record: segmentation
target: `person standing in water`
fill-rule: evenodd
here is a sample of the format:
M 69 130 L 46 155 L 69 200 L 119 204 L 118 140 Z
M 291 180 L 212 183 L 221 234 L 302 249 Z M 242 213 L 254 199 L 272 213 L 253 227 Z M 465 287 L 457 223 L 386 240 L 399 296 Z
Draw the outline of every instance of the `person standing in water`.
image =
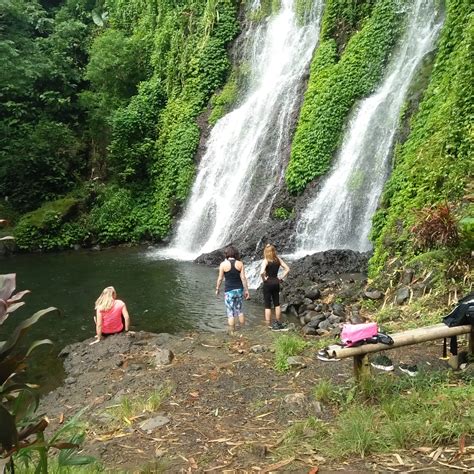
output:
M 96 316 L 94 318 L 96 325 L 96 340 L 92 344 L 99 342 L 103 337 L 125 331 L 129 332 L 130 318 L 126 305 L 123 301 L 116 298 L 116 292 L 114 286 L 109 286 L 103 290 L 101 294 L 95 303 Z
M 280 282 L 289 274 L 289 268 L 285 262 L 277 255 L 276 249 L 272 244 L 267 244 L 264 249 L 264 257 L 261 268 L 260 274 L 263 281 L 263 291 L 265 307 L 265 320 L 269 328 L 276 330 L 282 330 L 284 327 L 281 322 L 281 310 L 279 298 L 280 286 Z M 271 314 L 272 302 L 275 310 L 275 322 L 271 325 Z M 284 271 L 280 278 L 278 277 L 278 273 L 281 266 Z
M 224 299 L 228 322 L 229 330 L 232 335 L 235 330 L 237 317 L 241 326 L 245 325 L 245 317 L 242 310 L 243 302 L 243 298 L 250 299 L 248 288 L 248 284 L 243 263 L 240 259 L 237 249 L 232 246 L 227 246 L 224 251 L 225 260 L 220 264 L 216 287 L 216 295 L 218 295 L 220 290 L 220 286 L 223 280 L 225 280 Z

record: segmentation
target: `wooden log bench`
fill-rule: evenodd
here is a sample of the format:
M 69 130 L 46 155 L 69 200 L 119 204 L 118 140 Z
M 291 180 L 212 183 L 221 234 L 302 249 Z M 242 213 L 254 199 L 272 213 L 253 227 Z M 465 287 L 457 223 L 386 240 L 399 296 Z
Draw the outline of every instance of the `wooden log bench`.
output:
M 406 346 L 465 334 L 469 334 L 469 354 L 474 355 L 474 326 L 468 325 L 449 327 L 442 323 L 436 325 L 417 328 L 393 334 L 390 334 L 394 342 L 392 345 L 380 344 L 366 344 L 356 347 L 344 347 L 336 345 L 329 346 L 326 351 L 329 358 L 340 359 L 353 357 L 354 363 L 354 376 L 358 380 L 370 374 L 370 366 L 368 358 L 368 354 L 384 351 Z M 450 356 L 450 365 L 456 369 L 458 368 L 457 357 Z

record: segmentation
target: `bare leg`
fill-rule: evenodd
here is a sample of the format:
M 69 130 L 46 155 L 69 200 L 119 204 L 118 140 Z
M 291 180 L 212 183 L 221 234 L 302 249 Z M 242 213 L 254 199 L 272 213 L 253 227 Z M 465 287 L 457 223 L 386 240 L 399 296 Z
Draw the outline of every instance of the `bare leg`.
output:
M 239 322 L 241 327 L 245 325 L 245 317 L 243 313 L 240 313 L 239 316 Z
M 281 317 L 281 309 L 280 305 L 275 307 L 275 316 L 277 321 L 280 321 Z
M 265 309 L 265 320 L 268 326 L 271 322 L 271 309 Z
M 229 334 L 234 334 L 235 330 L 235 319 L 234 317 L 230 317 L 228 318 Z

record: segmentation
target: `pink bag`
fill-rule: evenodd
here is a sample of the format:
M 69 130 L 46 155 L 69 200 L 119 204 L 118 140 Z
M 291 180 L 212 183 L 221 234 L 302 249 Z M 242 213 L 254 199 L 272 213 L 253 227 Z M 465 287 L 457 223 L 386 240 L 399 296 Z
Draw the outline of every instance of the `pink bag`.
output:
M 341 333 L 341 341 L 345 346 L 350 347 L 357 345 L 362 341 L 377 336 L 378 332 L 378 327 L 377 323 L 373 322 L 374 323 L 352 324 L 344 324 Z

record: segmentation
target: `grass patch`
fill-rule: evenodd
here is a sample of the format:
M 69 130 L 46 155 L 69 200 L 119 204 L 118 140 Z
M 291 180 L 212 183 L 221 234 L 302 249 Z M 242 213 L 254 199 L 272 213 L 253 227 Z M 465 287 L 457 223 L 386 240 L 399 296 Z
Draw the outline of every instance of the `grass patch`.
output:
M 328 380 L 321 380 L 312 392 L 317 400 L 336 403 L 336 416 L 327 424 L 318 421 L 318 435 L 308 436 L 308 429 L 316 423 L 310 418 L 307 422 L 292 426 L 287 432 L 284 442 L 297 450 L 301 449 L 298 442 L 302 440 L 314 451 L 329 459 L 339 459 L 354 456 L 364 457 L 372 453 L 388 452 L 395 449 L 410 449 L 420 446 L 436 447 L 448 444 L 457 444 L 461 435 L 474 436 L 474 415 L 472 411 L 472 401 L 474 397 L 474 386 L 472 378 L 465 378 L 449 372 L 419 373 L 416 378 L 405 377 L 395 378 L 386 374 L 381 374 L 362 384 L 345 387 L 339 387 Z M 282 453 L 287 448 L 282 445 Z
M 293 335 L 281 335 L 276 338 L 274 342 L 275 356 L 275 369 L 279 372 L 286 372 L 289 368 L 287 359 L 291 356 L 300 355 L 308 344 L 301 336 L 291 334 Z
M 164 386 L 156 389 L 149 395 L 131 398 L 132 397 L 122 397 L 119 403 L 108 408 L 108 413 L 112 419 L 121 424 L 131 425 L 134 420 L 144 413 L 154 413 L 159 409 L 163 401 L 171 394 L 172 388 L 169 386 Z
M 372 452 L 378 451 L 383 445 L 383 441 L 373 426 L 379 425 L 378 418 L 378 413 L 375 407 L 359 406 L 351 406 L 351 409 L 342 413 L 339 418 L 334 432 L 332 438 L 333 451 L 336 456 L 358 455 L 362 457 Z
M 337 398 L 336 396 L 337 392 L 337 386 L 329 379 L 323 379 L 313 388 L 313 394 L 316 400 L 321 402 L 326 403 L 330 402 Z
M 294 455 L 295 451 L 303 448 L 304 450 L 310 449 L 314 446 L 320 444 L 324 438 L 328 436 L 328 431 L 325 424 L 320 420 L 314 417 L 309 417 L 307 420 L 294 423 L 286 432 L 279 452 L 282 454 L 288 453 Z

